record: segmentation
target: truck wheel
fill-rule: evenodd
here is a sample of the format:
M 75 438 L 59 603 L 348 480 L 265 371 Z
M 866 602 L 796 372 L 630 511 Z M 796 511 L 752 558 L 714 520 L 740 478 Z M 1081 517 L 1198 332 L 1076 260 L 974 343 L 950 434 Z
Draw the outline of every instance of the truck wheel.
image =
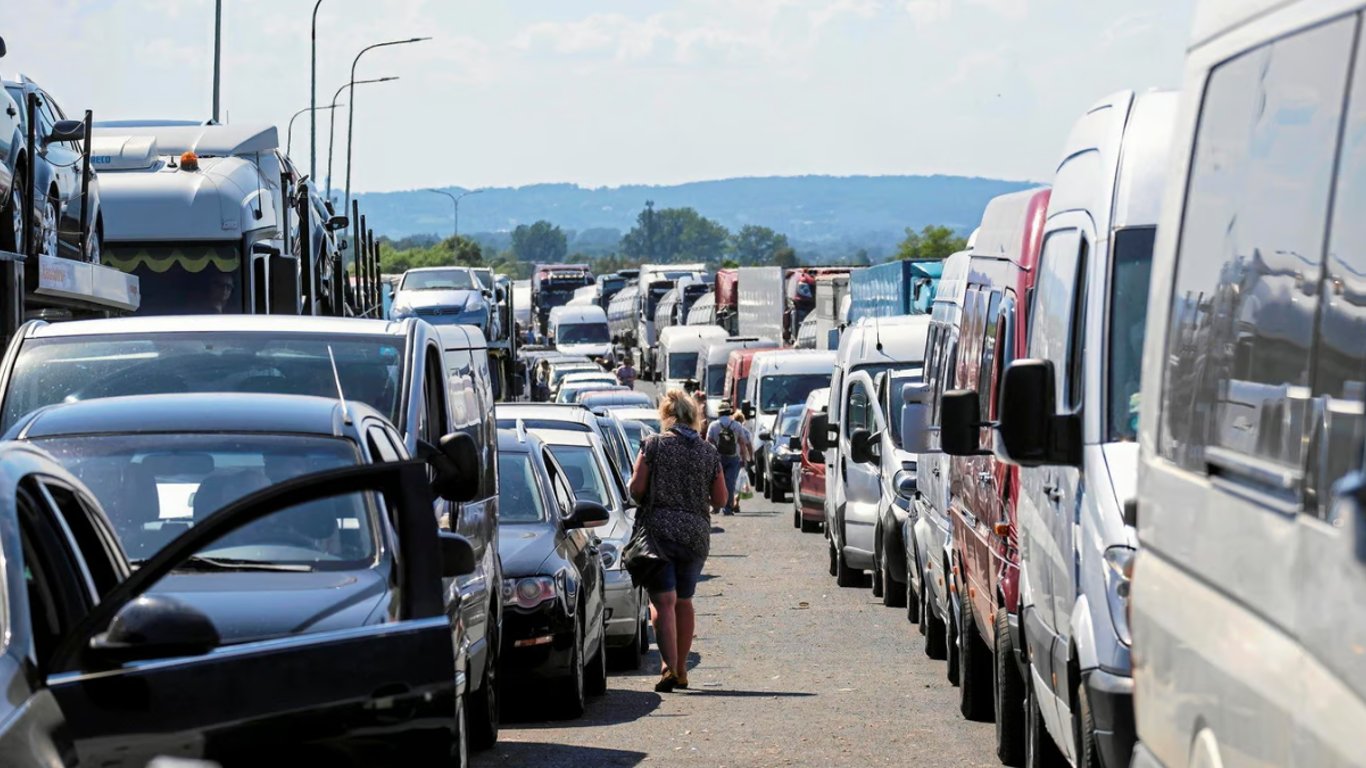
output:
M 960 672 L 960 711 L 964 718 L 982 723 L 991 721 L 994 713 L 992 699 L 994 692 L 992 682 L 993 667 L 991 657 L 983 639 L 975 624 L 975 617 L 969 600 L 963 598 L 960 602 L 959 641 Z
M 1078 768 L 1101 768 L 1101 763 L 1096 743 L 1096 729 L 1093 715 L 1089 701 L 1089 697 L 1084 681 L 1078 683 L 1076 695 L 1078 704 L 1078 711 L 1076 717 L 1078 723 L 1076 736 L 1079 755 Z
M 1014 656 L 1013 642 L 1009 631 L 1008 614 L 1003 607 L 998 607 L 995 618 L 994 685 L 994 703 L 996 727 L 997 755 L 1003 764 L 1015 768 L 1023 765 L 1025 733 L 1024 687 Z
M 8 203 L 3 210 L 0 220 L 0 249 L 17 253 L 24 253 L 26 242 L 23 224 L 23 216 L 24 204 L 23 191 L 19 182 L 19 174 L 16 170 L 14 185 Z

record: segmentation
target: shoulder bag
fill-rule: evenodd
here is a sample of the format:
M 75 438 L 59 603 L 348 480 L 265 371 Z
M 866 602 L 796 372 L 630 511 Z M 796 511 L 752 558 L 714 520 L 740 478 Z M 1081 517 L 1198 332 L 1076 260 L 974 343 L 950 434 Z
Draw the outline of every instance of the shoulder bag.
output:
M 654 505 L 657 467 L 650 461 L 651 473 L 646 505 L 638 510 L 630 539 L 622 554 L 623 566 L 628 572 L 634 585 L 640 587 L 649 585 L 662 568 L 670 562 L 647 527 L 643 524 L 644 518 L 652 514 Z

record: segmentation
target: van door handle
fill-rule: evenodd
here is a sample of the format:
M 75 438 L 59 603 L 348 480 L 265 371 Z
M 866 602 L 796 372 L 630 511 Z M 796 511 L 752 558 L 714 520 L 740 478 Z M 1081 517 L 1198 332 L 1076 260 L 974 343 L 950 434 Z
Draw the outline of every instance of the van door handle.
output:
M 986 471 L 978 472 L 978 480 L 980 485 L 991 485 L 994 481 L 994 475 L 990 472 Z
M 16 109 L 12 103 L 11 105 L 7 106 L 6 112 L 8 116 L 14 117 L 18 114 Z
M 1061 502 L 1063 497 L 1063 493 L 1061 489 L 1057 484 L 1051 483 L 1046 483 L 1043 487 L 1044 493 L 1051 502 L 1056 504 Z
M 938 478 L 941 474 L 941 469 L 937 466 L 932 467 L 932 475 Z

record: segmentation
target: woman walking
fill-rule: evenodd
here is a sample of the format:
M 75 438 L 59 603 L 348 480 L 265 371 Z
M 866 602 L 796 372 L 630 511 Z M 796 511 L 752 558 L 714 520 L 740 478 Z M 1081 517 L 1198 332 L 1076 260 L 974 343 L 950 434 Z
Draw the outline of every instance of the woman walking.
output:
M 711 510 L 726 503 L 727 492 L 717 451 L 697 434 L 701 415 L 694 399 L 682 390 L 673 389 L 661 399 L 659 410 L 663 433 L 646 438 L 634 467 L 629 492 L 641 504 L 636 523 L 645 527 L 669 561 L 647 587 L 653 607 L 655 634 L 664 667 L 655 691 L 665 692 L 688 687 L 687 663 L 696 624 L 692 600 L 709 548 Z

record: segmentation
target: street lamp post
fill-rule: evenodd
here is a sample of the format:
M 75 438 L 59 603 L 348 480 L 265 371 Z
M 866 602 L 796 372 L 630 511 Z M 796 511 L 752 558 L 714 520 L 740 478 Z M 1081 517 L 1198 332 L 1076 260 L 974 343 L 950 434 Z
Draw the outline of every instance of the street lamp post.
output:
M 453 247 L 458 248 L 458 221 L 459 201 L 465 197 L 480 193 L 485 190 L 479 189 L 466 191 L 457 196 L 447 191 L 438 189 L 427 189 L 427 191 L 448 197 L 453 202 Z
M 347 162 L 345 196 L 346 194 L 346 204 L 349 209 L 351 198 L 352 152 L 352 142 L 354 123 L 354 105 L 356 101 L 353 94 L 348 111 Z M 415 37 L 409 39 L 389 41 L 370 45 L 362 49 L 353 60 L 350 82 L 354 84 L 356 68 L 361 57 L 367 52 L 374 49 L 383 47 L 421 42 L 432 39 L 428 37 Z
M 222 32 L 222 0 L 215 0 L 215 25 L 214 48 L 212 102 L 212 118 L 214 123 L 220 122 L 220 99 Z
M 316 123 L 316 111 L 323 110 L 332 110 L 339 106 L 346 106 L 343 104 L 337 104 L 320 107 L 306 107 L 296 112 L 291 118 L 288 124 L 287 135 L 287 155 L 292 154 L 292 133 L 294 122 L 298 117 L 307 112 L 312 113 L 313 122 Z M 313 178 L 311 174 L 309 178 Z
M 369 79 L 346 83 L 339 87 L 334 95 L 330 109 L 328 157 L 327 162 L 326 197 L 331 202 L 331 187 L 333 159 L 333 147 L 335 135 L 335 107 L 344 105 L 336 102 L 342 92 L 352 88 L 357 85 L 386 82 L 400 79 L 396 76 L 385 77 Z
M 317 166 L 317 124 L 316 111 L 318 110 L 316 94 L 317 76 L 317 65 L 316 61 L 317 45 L 317 17 L 319 8 L 324 0 L 316 0 L 312 13 L 311 34 L 310 104 L 310 168 L 309 173 L 310 177 L 316 180 Z

